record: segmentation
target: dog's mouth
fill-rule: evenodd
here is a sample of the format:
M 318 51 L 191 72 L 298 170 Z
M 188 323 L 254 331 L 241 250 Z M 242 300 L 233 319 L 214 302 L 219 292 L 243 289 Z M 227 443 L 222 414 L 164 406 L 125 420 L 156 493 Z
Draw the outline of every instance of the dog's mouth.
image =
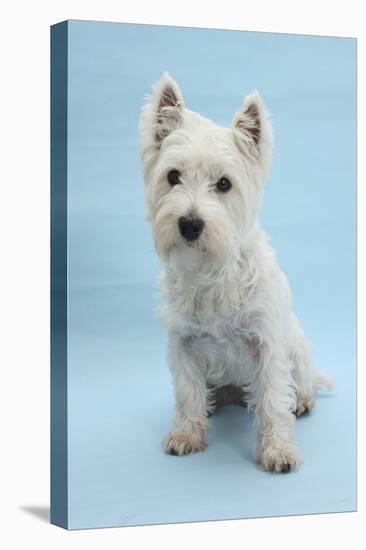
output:
M 181 240 L 180 238 L 181 245 L 198 251 L 201 252 L 207 252 L 207 247 L 203 241 L 202 239 L 198 239 L 191 241 L 190 241 L 183 238 Z

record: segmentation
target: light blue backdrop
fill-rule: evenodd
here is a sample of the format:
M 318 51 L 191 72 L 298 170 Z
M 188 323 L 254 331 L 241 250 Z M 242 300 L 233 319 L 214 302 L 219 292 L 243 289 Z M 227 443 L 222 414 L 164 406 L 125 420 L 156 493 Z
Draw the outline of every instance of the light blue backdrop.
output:
M 356 510 L 355 376 L 356 188 L 356 40 L 350 39 L 72 21 L 69 25 L 68 152 L 68 242 L 69 264 L 68 385 L 69 528 L 112 526 Z M 315 413 L 296 422 L 296 440 L 304 455 L 304 466 L 296 473 L 287 476 L 262 473 L 255 466 L 252 455 L 255 436 L 251 420 L 244 409 L 229 407 L 212 419 L 207 452 L 182 458 L 164 455 L 160 444 L 170 427 L 173 408 L 173 393 L 165 357 L 164 336 L 155 315 L 157 262 L 144 212 L 143 185 L 138 152 L 138 118 L 144 95 L 166 69 L 177 80 L 183 91 L 187 106 L 227 126 L 247 93 L 257 87 L 272 115 L 275 131 L 275 150 L 273 168 L 268 181 L 261 218 L 263 226 L 268 231 L 293 290 L 296 311 L 313 345 L 315 364 L 335 376 L 338 389 L 331 395 L 322 395 Z

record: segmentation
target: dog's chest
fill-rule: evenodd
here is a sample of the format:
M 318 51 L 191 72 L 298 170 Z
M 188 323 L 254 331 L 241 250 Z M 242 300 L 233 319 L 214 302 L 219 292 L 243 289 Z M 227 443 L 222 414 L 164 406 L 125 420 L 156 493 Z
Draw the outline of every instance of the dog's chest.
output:
M 205 378 L 209 385 L 216 386 L 231 384 L 238 386 L 250 385 L 256 372 L 257 360 L 250 343 L 246 339 L 239 335 L 233 335 L 229 338 L 222 337 L 218 338 L 208 335 L 203 335 L 196 337 L 192 343 L 193 351 L 196 357 L 204 372 Z
M 171 316 L 171 320 L 170 324 L 176 324 L 179 331 L 183 329 L 184 332 L 196 334 L 207 334 L 219 336 L 231 329 L 233 322 L 231 318 L 231 308 L 222 297 L 218 297 L 212 289 L 206 288 L 185 287 L 181 288 L 176 285 L 173 292 L 170 293 L 168 307 Z
M 165 282 L 165 292 L 166 300 L 163 312 L 168 329 L 172 329 L 183 333 L 199 335 L 208 334 L 217 338 L 231 338 L 246 331 L 248 324 L 249 303 L 245 303 L 245 293 L 233 285 L 223 283 L 219 284 L 214 281 L 210 284 L 199 284 L 199 282 L 178 276 L 173 278 L 168 278 Z
M 250 382 L 251 377 L 255 369 L 256 359 L 249 339 L 248 320 L 244 303 L 236 300 L 239 294 L 236 289 L 228 286 L 209 285 L 205 286 L 194 285 L 188 286 L 185 281 L 177 279 L 169 288 L 168 299 L 164 309 L 165 323 L 168 329 L 192 338 L 195 353 L 199 362 L 205 370 L 206 381 L 212 385 L 230 384 L 243 385 Z

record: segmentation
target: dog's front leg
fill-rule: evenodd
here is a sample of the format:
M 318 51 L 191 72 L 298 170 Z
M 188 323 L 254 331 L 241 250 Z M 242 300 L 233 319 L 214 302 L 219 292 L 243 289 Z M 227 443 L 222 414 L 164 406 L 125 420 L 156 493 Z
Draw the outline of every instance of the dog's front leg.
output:
M 260 362 L 258 376 L 254 393 L 256 422 L 257 426 L 257 460 L 262 469 L 277 472 L 288 472 L 296 468 L 301 462 L 301 456 L 293 441 L 294 416 L 292 412 L 294 408 L 294 389 L 290 371 L 287 367 L 285 358 L 274 350 L 270 350 L 265 342 L 261 347 L 260 354 Z
M 204 438 L 207 431 L 207 389 L 203 371 L 194 354 L 192 337 L 185 337 L 172 333 L 169 337 L 169 365 L 172 373 L 175 390 L 176 407 L 173 431 L 169 434 L 164 443 L 165 450 L 169 453 L 175 455 L 191 454 L 206 449 Z

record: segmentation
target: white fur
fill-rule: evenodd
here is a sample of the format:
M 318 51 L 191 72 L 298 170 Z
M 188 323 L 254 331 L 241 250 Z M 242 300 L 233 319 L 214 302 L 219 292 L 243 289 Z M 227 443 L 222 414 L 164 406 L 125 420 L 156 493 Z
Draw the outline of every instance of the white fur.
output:
M 213 409 L 212 388 L 230 384 L 244 388 L 249 398 L 249 408 L 254 410 L 257 428 L 257 460 L 264 470 L 287 471 L 300 465 L 301 457 L 293 442 L 294 414 L 302 414 L 314 406 L 316 388 L 332 388 L 332 379 L 312 367 L 309 355 L 309 346 L 292 308 L 291 294 L 286 278 L 278 266 L 275 255 L 257 221 L 264 181 L 271 164 L 272 130 L 268 115 L 257 91 L 247 97 L 228 128 L 219 127 L 211 121 L 185 108 L 182 95 L 176 82 L 165 72 L 141 112 L 140 127 L 141 154 L 144 173 L 147 215 L 151 223 L 156 249 L 164 264 L 161 283 L 164 302 L 161 313 L 168 335 L 168 356 L 176 393 L 176 415 L 174 429 L 165 442 L 166 450 L 177 455 L 205 449 L 204 437 L 208 428 L 207 412 Z M 205 223 L 203 232 L 197 241 L 187 243 L 179 232 L 178 219 L 191 214 L 199 216 Z M 224 175 L 232 182 L 232 188 L 226 193 L 218 192 L 214 184 Z M 180 172 L 181 184 L 172 187 L 167 180 L 167 173 L 174 168 Z

